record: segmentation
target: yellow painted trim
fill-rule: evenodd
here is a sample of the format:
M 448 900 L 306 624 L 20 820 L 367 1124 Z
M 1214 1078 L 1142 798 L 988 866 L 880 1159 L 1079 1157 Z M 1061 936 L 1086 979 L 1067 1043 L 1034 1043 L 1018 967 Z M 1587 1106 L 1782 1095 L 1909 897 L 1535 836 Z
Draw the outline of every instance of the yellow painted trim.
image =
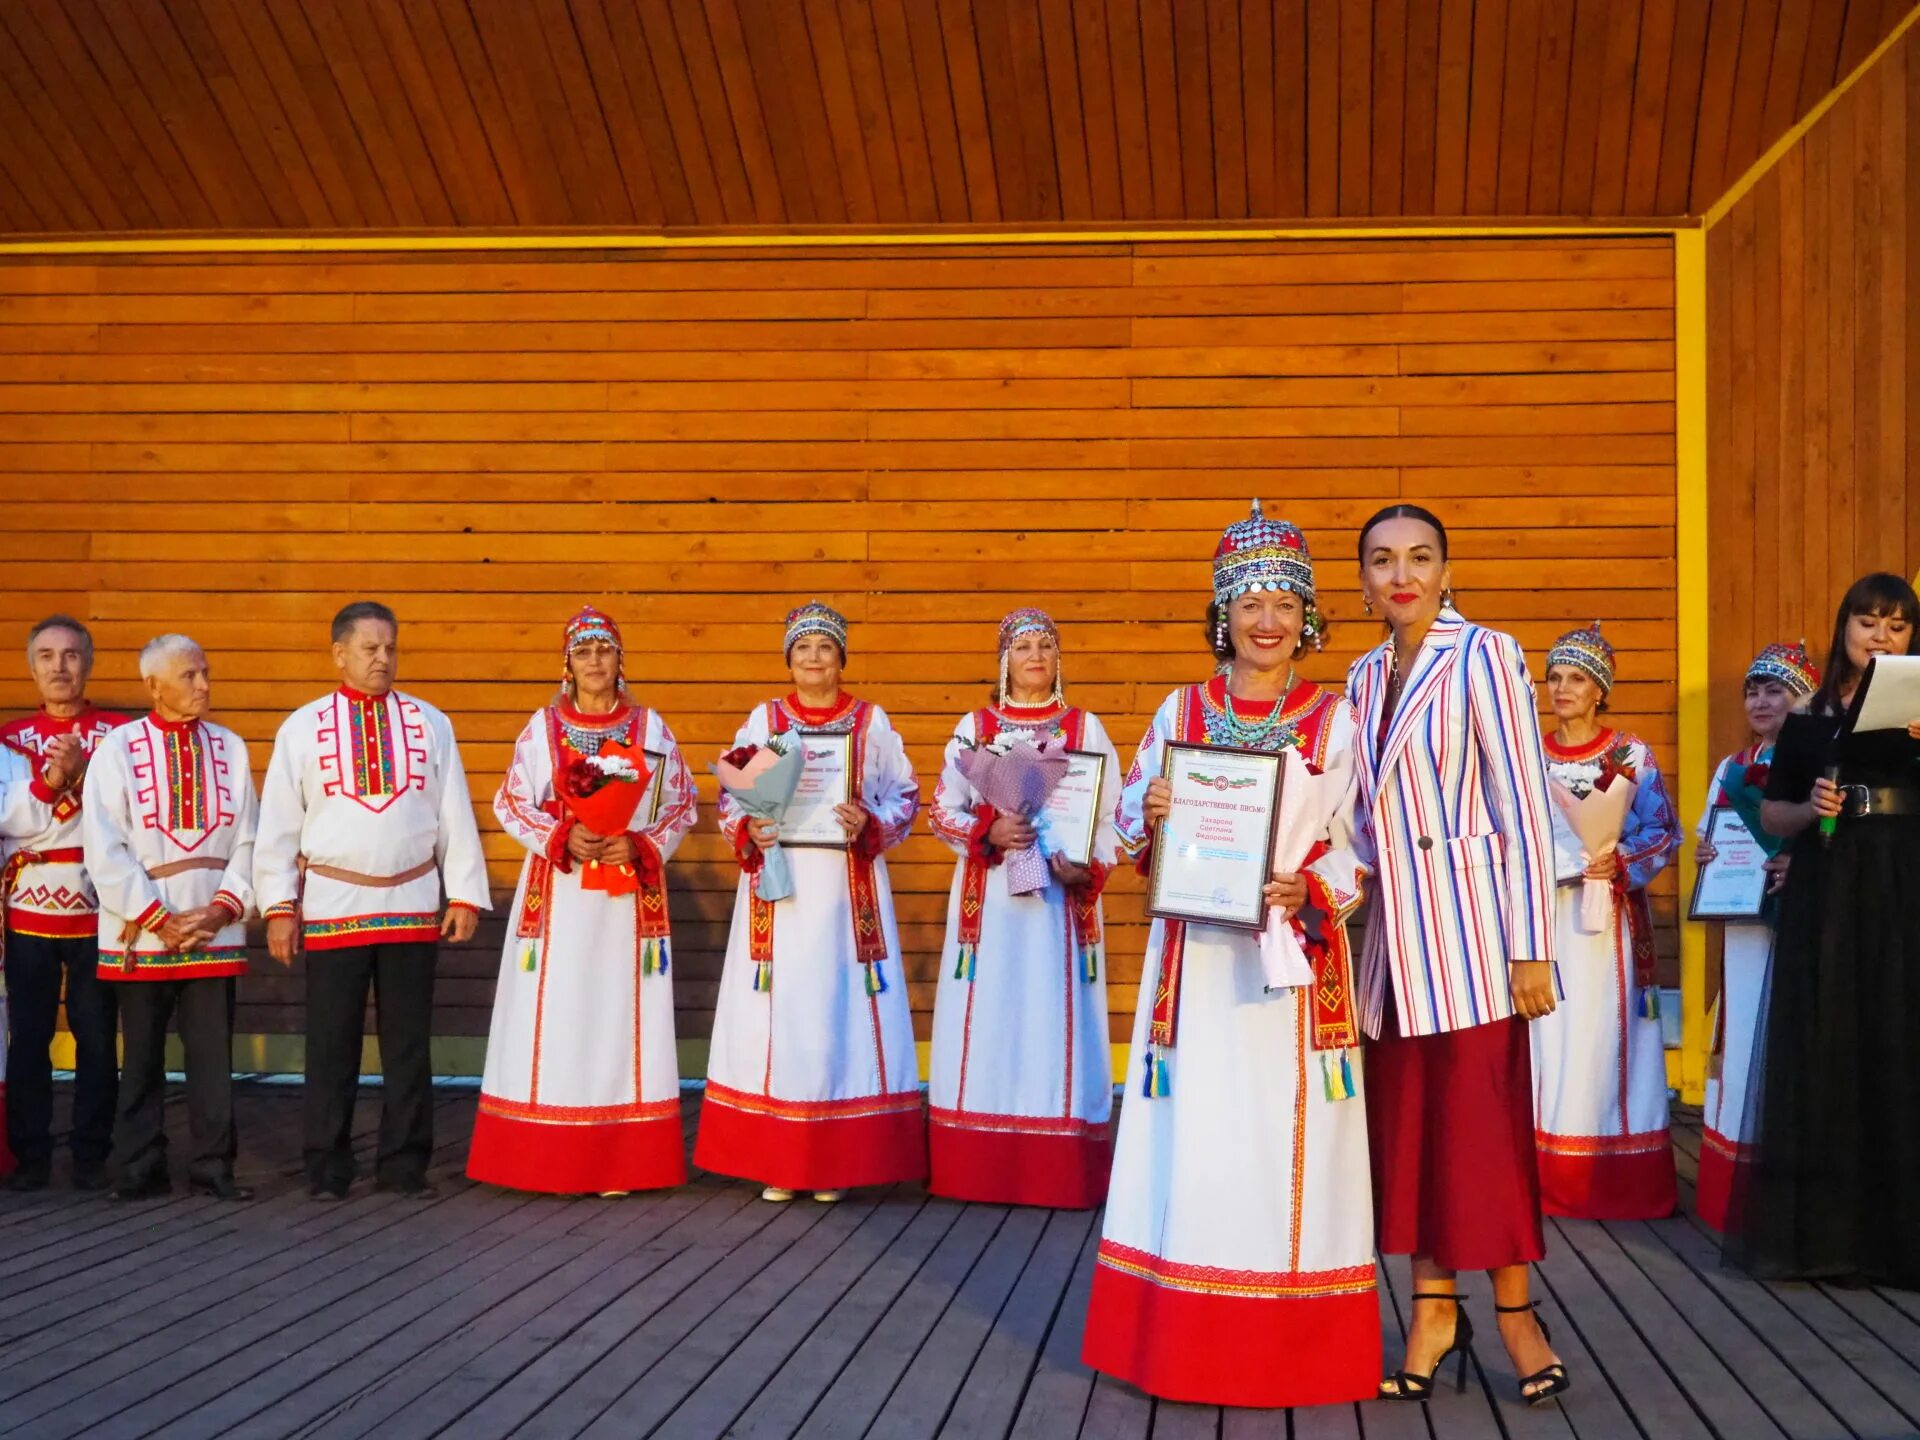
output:
M 1679 803 L 1681 815 L 1696 815 L 1704 809 L 1711 762 L 1708 716 L 1709 676 L 1708 428 L 1706 246 L 1704 230 L 1674 236 L 1676 414 Z M 1681 930 L 1682 1033 L 1679 1088 L 1685 1104 L 1703 1104 L 1710 1034 L 1706 1014 L 1707 941 L 1703 924 L 1682 921 Z M 1679 894 L 1690 895 L 1693 882 L 1692 846 L 1682 847 Z
M 1703 229 L 1717 225 L 1732 209 L 1831 109 L 1920 20 L 1920 4 L 1916 4 L 1893 29 L 1886 38 L 1804 116 L 1752 164 L 1733 185 L 1706 211 L 1701 223 Z
M 1002 244 L 1044 245 L 1309 239 L 1614 238 L 1669 235 L 1697 227 L 1697 220 L 1687 218 L 1635 221 L 1616 226 L 1591 223 L 1548 225 L 1353 225 L 1219 228 L 990 230 L 952 229 L 900 232 L 816 231 L 797 233 L 528 232 L 518 231 L 422 235 L 377 233 L 238 236 L 229 235 L 164 235 L 137 237 L 0 240 L 0 257 L 23 257 L 278 253 L 435 252 L 840 248 L 870 246 L 976 246 Z

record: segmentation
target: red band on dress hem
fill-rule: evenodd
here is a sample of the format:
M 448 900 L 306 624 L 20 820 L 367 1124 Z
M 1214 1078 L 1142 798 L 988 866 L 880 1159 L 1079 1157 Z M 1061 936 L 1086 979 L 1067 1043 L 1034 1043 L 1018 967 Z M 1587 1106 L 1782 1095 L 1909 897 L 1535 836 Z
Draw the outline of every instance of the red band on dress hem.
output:
M 585 1194 L 670 1188 L 687 1180 L 684 1140 L 676 1103 L 672 1114 L 652 1118 L 589 1124 L 551 1124 L 531 1119 L 511 1118 L 483 1110 L 477 1112 L 466 1173 L 474 1180 L 506 1188 L 548 1194 Z

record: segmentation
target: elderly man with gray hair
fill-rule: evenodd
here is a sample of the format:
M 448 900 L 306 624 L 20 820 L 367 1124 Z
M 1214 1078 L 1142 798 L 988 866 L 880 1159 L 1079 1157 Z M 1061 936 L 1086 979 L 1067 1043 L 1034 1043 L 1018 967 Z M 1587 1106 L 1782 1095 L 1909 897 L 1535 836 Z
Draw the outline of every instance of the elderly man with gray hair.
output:
M 99 976 L 118 983 L 125 1049 L 112 1153 L 117 1201 L 165 1194 L 169 1187 L 163 1117 L 165 1035 L 172 1019 L 184 1044 L 191 1153 L 187 1167 L 191 1190 L 223 1199 L 250 1198 L 232 1175 L 237 1146 L 232 1111 L 231 1054 L 235 978 L 246 971 L 244 918 L 252 904 L 252 854 L 258 807 L 245 743 L 236 733 L 205 719 L 211 696 L 208 659 L 187 636 L 168 633 L 151 640 L 140 653 L 140 671 L 152 698 L 151 713 L 101 739 L 87 771 L 83 794 L 84 861 L 99 897 Z

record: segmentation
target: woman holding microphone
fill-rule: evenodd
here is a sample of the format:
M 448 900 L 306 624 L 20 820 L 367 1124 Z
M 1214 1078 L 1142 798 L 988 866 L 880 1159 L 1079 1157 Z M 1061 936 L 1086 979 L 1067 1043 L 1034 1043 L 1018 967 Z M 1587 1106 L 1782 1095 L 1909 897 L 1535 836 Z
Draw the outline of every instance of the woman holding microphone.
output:
M 1920 1050 L 1912 1040 L 1912 1018 L 1920 1002 L 1920 928 L 1914 921 L 1913 884 L 1920 871 L 1920 715 L 1901 728 L 1841 733 L 1841 724 L 1873 659 L 1911 654 L 1920 601 L 1904 579 L 1880 572 L 1856 581 L 1839 605 L 1823 682 L 1804 711 L 1787 718 L 1775 750 L 1759 817 L 1767 831 L 1792 840 L 1768 987 L 1764 1055 L 1757 1066 L 1758 1152 L 1744 1196 L 1734 1195 L 1739 1231 L 1728 1241 L 1731 1254 L 1758 1276 L 1920 1287 L 1920 1232 L 1911 1215 L 1920 1190 Z
M 1378 877 L 1360 965 L 1363 1025 L 1369 1038 L 1367 1100 L 1380 1251 L 1411 1255 L 1414 1293 L 1404 1365 L 1379 1386 L 1382 1398 L 1425 1401 L 1442 1360 L 1471 1347 L 1473 1327 L 1455 1286 L 1459 1269 L 1490 1270 L 1500 1331 L 1530 1405 L 1561 1395 L 1571 1384 L 1529 1299 L 1529 1264 L 1544 1256 L 1527 1021 L 1553 1012 L 1558 990 L 1553 972 L 1554 860 L 1544 753 L 1531 676 L 1515 639 L 1466 621 L 1452 603 L 1447 535 L 1439 519 L 1418 506 L 1397 503 L 1375 514 L 1360 531 L 1359 556 L 1363 605 L 1386 619 L 1390 638 L 1354 663 L 1347 686 L 1362 730 L 1358 848 Z M 1466 1354 L 1461 1353 L 1456 1383 L 1464 1387 Z

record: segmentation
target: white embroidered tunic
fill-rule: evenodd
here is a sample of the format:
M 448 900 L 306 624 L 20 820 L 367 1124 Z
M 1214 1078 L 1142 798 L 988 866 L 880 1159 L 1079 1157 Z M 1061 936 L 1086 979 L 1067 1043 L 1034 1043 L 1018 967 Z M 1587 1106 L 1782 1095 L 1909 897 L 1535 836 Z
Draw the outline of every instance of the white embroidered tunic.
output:
M 246 972 L 244 917 L 253 904 L 253 853 L 257 808 L 246 743 L 233 731 L 208 721 L 170 722 L 151 714 L 100 739 L 87 771 L 82 808 L 84 863 L 98 894 L 99 976 L 119 980 L 165 980 L 236 976 Z M 232 917 L 207 943 L 187 952 L 169 952 L 157 933 L 172 915 L 218 903 Z
M 262 790 L 255 877 L 264 916 L 300 915 L 308 951 L 381 943 L 434 942 L 440 934 L 441 871 L 449 902 L 483 912 L 491 907 L 484 860 L 463 765 L 450 721 L 436 707 L 396 690 L 375 698 L 344 687 L 295 711 L 280 727 Z

